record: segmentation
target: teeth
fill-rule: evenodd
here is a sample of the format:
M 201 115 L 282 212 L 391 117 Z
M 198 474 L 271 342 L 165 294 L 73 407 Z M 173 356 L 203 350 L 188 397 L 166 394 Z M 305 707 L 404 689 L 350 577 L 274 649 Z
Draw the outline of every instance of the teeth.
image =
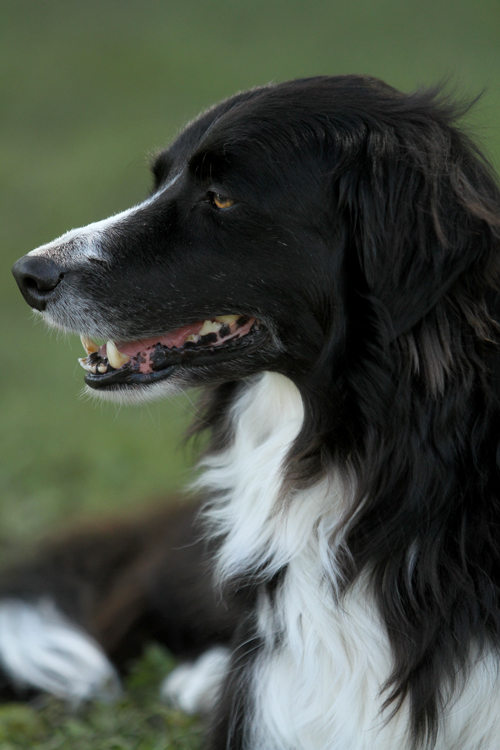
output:
M 186 338 L 186 342 L 194 342 L 194 343 L 198 342 L 199 338 L 199 335 L 191 334 Z
M 86 358 L 79 358 L 78 361 L 82 368 L 91 373 L 96 374 L 96 365 L 92 365 L 88 363 L 87 364 Z
M 214 319 L 217 321 L 220 321 L 221 323 L 230 325 L 235 322 L 239 319 L 240 315 L 221 315 L 223 316 L 218 316 Z
M 100 347 L 89 337 L 85 335 L 80 335 L 81 342 L 88 355 L 95 352 L 98 352 Z
M 116 346 L 113 341 L 108 341 L 106 345 L 106 350 L 107 356 L 109 363 L 114 369 L 118 369 L 128 362 L 130 361 L 130 357 L 121 353 Z
M 97 366 L 97 370 L 102 374 L 107 372 L 107 365 L 103 364 L 101 364 Z
M 213 322 L 209 320 L 205 320 L 199 332 L 198 336 L 203 336 L 210 333 L 215 333 L 219 331 L 223 324 L 222 322 Z

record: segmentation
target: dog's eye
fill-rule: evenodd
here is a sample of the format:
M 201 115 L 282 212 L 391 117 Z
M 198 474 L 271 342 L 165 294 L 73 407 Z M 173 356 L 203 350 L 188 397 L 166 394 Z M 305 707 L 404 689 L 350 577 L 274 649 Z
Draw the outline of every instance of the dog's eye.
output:
M 219 193 L 210 191 L 209 195 L 210 199 L 215 206 L 220 209 L 225 209 L 230 207 L 235 204 L 235 200 L 229 197 Z

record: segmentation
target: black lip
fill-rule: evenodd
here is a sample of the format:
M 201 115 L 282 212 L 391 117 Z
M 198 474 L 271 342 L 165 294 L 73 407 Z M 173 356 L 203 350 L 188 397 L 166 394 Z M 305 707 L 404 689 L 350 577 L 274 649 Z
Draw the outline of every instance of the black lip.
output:
M 85 383 L 90 387 L 97 390 L 115 386 L 127 386 L 134 387 L 145 386 L 169 378 L 175 370 L 181 367 L 193 368 L 213 365 L 233 359 L 241 352 L 249 353 L 257 349 L 267 330 L 257 323 L 250 332 L 240 338 L 232 339 L 225 344 L 201 349 L 191 348 L 175 349 L 159 351 L 155 363 L 155 370 L 147 373 L 139 372 L 137 366 L 133 364 L 128 364 L 117 370 L 112 370 L 106 373 L 87 373 L 84 378 Z
M 175 364 L 156 372 L 146 373 L 138 373 L 127 369 L 121 370 L 116 370 L 102 374 L 98 374 L 88 373 L 84 378 L 85 383 L 90 387 L 94 389 L 99 389 L 114 385 L 125 385 L 136 386 L 145 385 L 168 378 L 176 368 Z

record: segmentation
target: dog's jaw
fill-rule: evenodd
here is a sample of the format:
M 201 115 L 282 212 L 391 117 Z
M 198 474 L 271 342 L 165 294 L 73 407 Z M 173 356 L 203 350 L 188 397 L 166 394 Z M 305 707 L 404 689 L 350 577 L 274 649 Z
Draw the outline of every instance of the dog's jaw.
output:
M 111 340 L 102 345 L 94 344 L 91 337 L 102 338 L 94 329 L 81 331 L 76 326 L 68 327 L 61 322 L 49 311 L 33 311 L 48 327 L 64 333 L 79 335 L 88 356 L 77 358 L 85 373 L 85 395 L 119 403 L 139 404 L 178 394 L 190 387 L 231 379 L 234 363 L 236 376 L 240 376 L 239 359 L 245 359 L 261 349 L 280 352 L 279 340 L 265 324 L 253 317 L 235 314 L 214 316 L 209 320 L 184 326 L 179 329 L 137 341 L 122 341 L 117 344 Z
M 85 381 L 91 388 L 100 389 L 118 385 L 146 386 L 169 377 L 177 366 L 198 366 L 210 363 L 213 357 L 231 357 L 238 351 L 240 346 L 248 346 L 259 333 L 259 323 L 255 319 L 236 315 L 222 317 L 234 319 L 229 323 L 217 318 L 182 327 L 162 336 L 153 336 L 146 340 L 116 344 L 110 340 L 100 348 L 88 339 L 82 340 L 89 356 L 79 359 L 80 364 L 86 371 Z

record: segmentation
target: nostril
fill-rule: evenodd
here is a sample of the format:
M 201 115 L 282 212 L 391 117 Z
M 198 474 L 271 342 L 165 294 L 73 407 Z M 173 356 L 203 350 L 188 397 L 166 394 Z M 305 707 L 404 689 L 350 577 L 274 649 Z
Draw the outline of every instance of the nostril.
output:
M 24 279 L 24 283 L 26 287 L 26 288 L 31 289 L 44 290 L 44 285 L 32 277 L 26 276 Z
M 46 278 L 27 275 L 24 278 L 24 283 L 27 288 L 30 289 L 36 290 L 40 292 L 52 291 L 55 287 L 64 276 L 64 273 L 59 274 L 57 281 L 54 277 Z

